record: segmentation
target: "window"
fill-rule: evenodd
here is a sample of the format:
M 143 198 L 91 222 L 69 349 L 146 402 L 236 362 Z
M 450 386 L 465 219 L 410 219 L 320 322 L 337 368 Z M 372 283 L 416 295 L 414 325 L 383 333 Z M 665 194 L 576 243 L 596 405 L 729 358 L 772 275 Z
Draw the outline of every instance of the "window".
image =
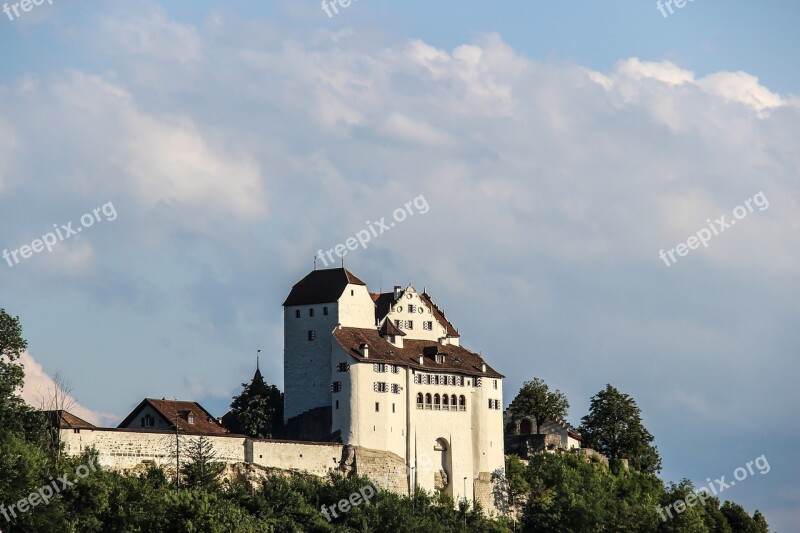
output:
M 354 296 L 354 291 L 355 290 L 351 289 L 351 296 Z
M 385 382 L 374 382 L 374 391 L 377 392 L 384 392 L 384 393 L 388 391 L 388 384 Z
M 308 330 L 308 341 L 314 341 L 316 338 L 316 334 L 314 330 Z
M 493 409 L 494 404 L 494 400 L 492 399 L 490 399 L 488 400 L 489 404 L 489 409 Z
M 339 400 L 336 400 L 335 403 L 335 409 L 339 410 Z
M 482 377 L 478 377 L 474 379 L 474 386 L 477 387 L 481 387 L 482 385 Z
M 193 414 L 191 413 L 189 413 L 187 417 L 187 419 L 188 423 L 193 425 L 195 422 L 195 418 Z
M 464 395 L 460 395 L 459 398 L 459 411 L 465 411 L 466 409 L 466 400 Z
M 399 394 L 401 390 L 401 388 L 399 384 L 391 384 L 391 392 L 397 394 Z
M 416 401 L 417 409 L 423 409 L 423 394 L 421 393 L 417 393 L 417 397 Z
M 408 330 L 412 330 L 413 328 L 413 321 L 411 320 L 407 320 L 406 323 L 406 327 Z
M 414 376 L 414 382 L 415 384 L 419 384 L 420 382 L 420 375 L 419 375 L 415 373 Z
M 397 412 L 395 410 L 395 403 L 392 403 L 392 413 L 393 413 Z
M 423 330 L 430 331 L 432 330 L 432 321 L 424 321 L 423 324 Z
M 141 418 L 141 426 L 144 427 L 153 427 L 154 425 L 154 418 L 152 415 L 148 414 Z
M 447 379 L 447 385 L 452 386 L 456 385 L 455 384 L 455 377 L 453 376 L 448 376 Z
M 309 308 L 309 317 L 314 317 L 314 310 L 313 308 Z
M 398 374 L 399 372 L 399 366 L 397 365 L 391 365 L 391 369 L 392 373 Z
M 493 381 L 493 388 L 496 389 L 498 388 L 498 381 L 499 380 L 495 379 Z
M 447 394 L 443 394 L 445 395 L 442 395 L 442 410 L 449 410 L 449 398 Z
M 340 381 L 336 381 L 331 383 L 331 392 L 335 392 L 333 393 L 340 392 L 342 389 L 342 384 Z
M 336 368 L 337 372 L 345 372 L 349 371 L 350 366 L 348 363 L 342 362 L 337 364 Z
M 456 395 L 451 395 L 451 408 L 452 410 L 456 410 L 457 406 L 457 399 Z
M 440 410 L 441 406 L 440 404 L 441 404 L 440 396 L 437 392 L 437 394 L 434 394 L 434 399 L 433 397 L 434 403 L 434 410 Z
M 455 379 L 455 385 L 460 386 L 464 386 L 464 377 L 462 376 L 456 376 Z
M 375 412 L 379 412 L 380 410 L 380 406 L 379 402 L 375 402 Z
M 299 309 L 295 311 L 295 316 L 296 318 L 300 318 L 301 317 L 301 313 Z
M 374 372 L 383 373 L 387 372 L 387 365 L 383 363 L 375 363 L 374 362 L 373 367 Z
M 425 409 L 426 409 L 430 410 L 432 405 L 432 398 L 430 393 L 427 393 L 425 396 Z
M 329 311 L 327 306 L 324 306 L 323 309 L 323 314 L 324 316 L 328 316 L 329 315 Z
M 444 364 L 445 358 L 443 354 L 437 354 L 435 357 L 436 363 L 440 364 Z
M 409 313 L 415 313 L 416 311 L 416 306 L 412 304 L 410 304 L 409 303 L 408 308 Z

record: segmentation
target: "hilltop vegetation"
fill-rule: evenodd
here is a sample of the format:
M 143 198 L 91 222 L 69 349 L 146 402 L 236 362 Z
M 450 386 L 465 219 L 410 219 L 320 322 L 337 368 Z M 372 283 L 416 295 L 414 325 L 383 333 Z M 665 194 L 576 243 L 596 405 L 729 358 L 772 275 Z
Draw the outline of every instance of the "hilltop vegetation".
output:
M 654 474 L 584 462 L 570 454 L 544 454 L 535 456 L 528 465 L 509 457 L 497 497 L 515 518 L 489 519 L 465 501 L 456 505 L 448 497 L 418 491 L 412 498 L 378 490 L 368 504 L 359 505 L 328 520 L 320 509 L 350 497 L 372 483 L 366 479 L 335 476 L 323 480 L 309 476 L 270 476 L 257 486 L 245 480 L 221 481 L 213 452 L 200 442 L 186 452 L 179 488 L 162 469 L 154 468 L 136 477 L 85 467 L 97 459 L 91 453 L 71 458 L 64 457 L 43 416 L 24 403 L 17 395 L 25 376 L 18 359 L 26 347 L 19 321 L 0 309 L 0 530 L 7 532 L 279 532 L 410 531 L 441 532 L 570 531 L 767 533 L 767 523 L 757 511 L 751 518 L 741 506 L 713 498 L 663 522 L 656 508 L 686 497 L 693 488 L 687 481 L 665 486 Z M 46 504 L 42 501 L 12 517 L 8 508 L 48 486 L 61 487 Z M 71 479 L 84 467 L 86 475 L 68 487 L 56 481 L 66 475 Z M 648 448 L 641 457 L 653 459 Z

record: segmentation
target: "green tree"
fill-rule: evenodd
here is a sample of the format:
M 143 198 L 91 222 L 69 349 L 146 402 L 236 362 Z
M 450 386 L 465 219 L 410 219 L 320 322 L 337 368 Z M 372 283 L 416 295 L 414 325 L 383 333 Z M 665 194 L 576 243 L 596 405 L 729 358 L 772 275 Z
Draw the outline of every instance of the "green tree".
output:
M 247 435 L 256 438 L 272 438 L 279 434 L 282 428 L 283 418 L 283 395 L 277 387 L 265 383 L 259 369 L 257 369 L 251 384 L 243 384 L 243 390 L 238 396 L 234 397 L 231 406 L 231 411 L 222 419 L 231 432 Z
M 512 402 L 509 407 L 513 423 L 524 417 L 529 417 L 535 420 L 536 426 L 536 433 L 539 434 L 541 426 L 547 420 L 565 419 L 569 408 L 569 403 L 565 395 L 558 390 L 551 392 L 547 384 L 542 379 L 537 377 L 530 381 L 525 382 L 517 395 Z
M 41 419 L 35 416 L 32 409 L 26 405 L 19 395 L 24 383 L 24 370 L 19 359 L 27 347 L 27 342 L 22 335 L 22 329 L 19 317 L 11 317 L 4 309 L 0 309 L 0 417 L 3 429 L 18 433 L 24 433 L 29 436 L 35 425 L 41 425 Z
M 183 445 L 182 456 L 186 459 L 181 466 L 184 486 L 214 490 L 218 489 L 220 485 L 219 479 L 225 468 L 223 463 L 216 461 L 216 453 L 212 443 L 208 437 L 204 436 L 196 437 L 185 437 L 186 441 Z
M 582 447 L 595 449 L 612 460 L 628 459 L 630 466 L 640 471 L 654 473 L 659 472 L 661 468 L 661 460 L 656 447 L 652 443 L 654 438 L 643 425 L 641 418 L 641 412 L 632 397 L 619 391 L 610 385 L 592 397 L 589 414 L 583 417 L 580 432 L 583 438 Z

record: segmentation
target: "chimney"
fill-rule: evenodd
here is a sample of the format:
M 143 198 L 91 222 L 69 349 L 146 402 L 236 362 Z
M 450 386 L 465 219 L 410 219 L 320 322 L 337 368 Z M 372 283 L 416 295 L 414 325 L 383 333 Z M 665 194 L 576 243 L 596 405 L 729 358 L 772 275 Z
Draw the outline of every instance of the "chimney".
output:
M 394 300 L 396 300 L 400 297 L 401 287 L 402 286 L 394 286 L 394 292 L 393 290 L 394 296 Z
M 369 349 L 368 344 L 364 343 L 363 343 L 359 345 L 359 352 L 362 357 L 367 358 L 369 357 Z
M 481 366 L 481 370 L 484 374 L 486 372 L 486 368 L 487 368 L 485 363 L 482 363 Z

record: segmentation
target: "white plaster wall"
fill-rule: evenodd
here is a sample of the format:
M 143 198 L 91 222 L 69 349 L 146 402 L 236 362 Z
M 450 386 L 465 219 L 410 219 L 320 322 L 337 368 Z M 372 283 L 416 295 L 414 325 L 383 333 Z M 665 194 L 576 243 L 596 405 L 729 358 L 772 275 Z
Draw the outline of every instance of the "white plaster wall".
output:
M 339 313 L 339 321 L 342 327 L 365 328 L 371 329 L 376 328 L 375 313 L 375 304 L 370 295 L 367 286 L 348 284 L 338 301 Z
M 473 440 L 476 436 L 473 427 L 473 418 L 476 407 L 474 397 L 474 388 L 466 383 L 469 378 L 465 377 L 464 386 L 452 385 L 433 385 L 413 384 L 413 376 L 409 388 L 412 408 L 410 412 L 412 439 L 412 452 L 417 451 L 414 458 L 419 466 L 417 481 L 419 486 L 428 490 L 434 490 L 434 473 L 439 467 L 439 452 L 434 451 L 434 444 L 438 438 L 444 438 L 450 445 L 452 470 L 450 474 L 453 496 L 457 500 L 464 497 L 471 499 L 473 494 L 473 479 L 478 476 L 473 467 Z M 434 394 L 462 395 L 466 396 L 466 411 L 420 410 L 416 408 L 416 396 L 418 392 Z M 466 494 L 464 490 L 464 477 L 466 477 Z
M 324 406 L 330 406 L 331 360 L 332 332 L 338 322 L 338 307 L 336 303 L 295 306 L 284 307 L 284 421 L 311 409 Z M 313 342 L 308 340 L 308 330 L 316 331 L 316 338 Z M 314 308 L 314 316 L 310 318 L 309 313 L 310 308 Z M 328 307 L 328 315 L 324 316 L 324 307 Z M 300 318 L 296 318 L 296 310 L 300 310 Z
M 389 367 L 385 373 L 374 372 L 373 362 L 366 362 L 353 363 L 350 370 L 352 387 L 349 400 L 350 420 L 350 427 L 346 437 L 343 430 L 343 442 L 372 449 L 389 451 L 406 459 L 406 433 L 407 393 L 406 376 L 408 369 L 404 367 L 399 367 L 399 374 L 392 373 Z M 387 382 L 388 392 L 374 392 L 374 382 Z M 402 389 L 399 394 L 391 392 L 391 384 L 398 384 Z M 375 411 L 375 402 L 380 404 L 380 412 Z
M 474 468 L 476 473 L 485 472 L 492 473 L 496 468 L 504 469 L 503 411 L 502 380 L 497 378 L 497 389 L 494 388 L 493 383 L 494 378 L 483 378 L 481 387 L 473 387 L 476 409 L 473 414 L 474 434 L 474 445 L 475 461 Z M 489 399 L 499 400 L 501 409 L 489 409 Z
M 436 342 L 441 338 L 446 336 L 446 328 L 437 321 L 430 308 L 421 298 L 419 294 L 410 284 L 400 295 L 399 299 L 393 303 L 387 316 L 394 325 L 396 320 L 413 320 L 413 329 L 400 328 L 406 335 L 406 339 L 428 340 Z M 432 322 L 432 329 L 428 331 L 423 329 L 423 324 L 426 320 Z M 417 308 L 412 314 L 409 310 L 409 305 L 413 305 Z M 418 311 L 422 308 L 422 314 Z

